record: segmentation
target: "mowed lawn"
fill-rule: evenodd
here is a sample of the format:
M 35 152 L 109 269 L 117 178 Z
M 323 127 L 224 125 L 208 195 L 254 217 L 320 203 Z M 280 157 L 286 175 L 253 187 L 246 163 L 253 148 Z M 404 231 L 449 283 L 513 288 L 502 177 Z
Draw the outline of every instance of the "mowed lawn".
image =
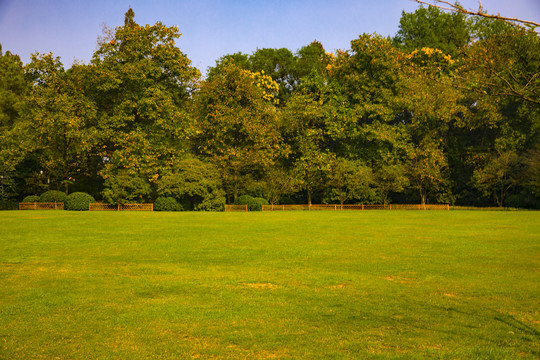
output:
M 5 359 L 323 359 L 531 359 L 540 357 L 540 212 L 436 211 L 386 211 L 246 213 L 204 213 L 15 211 L 0 213 L 0 358 Z

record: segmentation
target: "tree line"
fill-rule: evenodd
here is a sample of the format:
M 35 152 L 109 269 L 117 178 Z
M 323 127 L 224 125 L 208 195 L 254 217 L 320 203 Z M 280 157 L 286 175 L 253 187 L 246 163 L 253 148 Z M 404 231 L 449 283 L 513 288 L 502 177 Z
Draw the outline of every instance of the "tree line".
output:
M 443 203 L 484 206 L 489 205 L 540 208 L 540 88 L 539 84 L 540 46 L 537 34 L 519 26 L 494 19 L 479 18 L 460 13 L 446 13 L 434 7 L 419 7 L 415 12 L 402 14 L 398 31 L 392 38 L 366 33 L 351 41 L 351 49 L 329 52 L 316 40 L 298 50 L 262 48 L 250 54 L 238 53 L 225 55 L 203 76 L 174 42 L 181 34 L 176 26 L 136 24 L 132 8 L 126 12 L 123 26 L 105 29 L 89 64 L 75 63 L 67 70 L 54 54 L 34 54 L 25 66 L 17 55 L 0 50 L 0 173 L 2 177 L 3 201 L 19 201 L 25 196 L 53 190 L 84 192 L 109 203 L 151 201 L 163 196 L 175 199 L 191 210 L 216 210 L 244 195 L 267 199 L 271 203 Z

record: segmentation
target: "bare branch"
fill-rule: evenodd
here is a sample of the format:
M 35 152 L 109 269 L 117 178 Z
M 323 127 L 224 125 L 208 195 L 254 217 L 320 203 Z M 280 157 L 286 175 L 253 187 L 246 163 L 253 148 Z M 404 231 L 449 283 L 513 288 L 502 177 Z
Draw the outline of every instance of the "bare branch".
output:
M 499 15 L 501 14 L 494 15 L 486 13 L 483 9 L 481 2 L 479 1 L 479 11 L 468 10 L 457 4 L 453 4 L 448 1 L 442 0 L 432 0 L 433 3 L 421 0 L 409 0 L 416 2 L 420 4 L 426 5 L 444 10 L 457 12 L 469 15 L 480 16 L 482 17 L 495 19 L 504 21 L 511 24 L 515 25 L 516 22 L 521 24 L 528 25 L 536 27 L 540 27 L 540 23 L 532 21 L 515 18 L 506 17 Z M 439 3 L 447 6 L 439 5 Z

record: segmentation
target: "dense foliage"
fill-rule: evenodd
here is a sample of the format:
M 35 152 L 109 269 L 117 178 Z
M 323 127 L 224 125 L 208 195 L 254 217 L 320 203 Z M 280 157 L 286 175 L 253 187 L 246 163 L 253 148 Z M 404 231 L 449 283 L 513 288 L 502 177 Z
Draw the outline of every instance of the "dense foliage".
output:
M 413 13 L 403 13 L 398 33 L 391 39 L 366 33 L 351 41 L 351 48 L 330 53 L 317 40 L 294 53 L 287 49 L 259 49 L 251 54 L 228 54 L 218 60 L 205 79 L 174 43 L 181 34 L 176 26 L 136 24 L 131 8 L 125 15 L 124 26 L 105 30 L 90 64 L 75 63 L 67 71 L 53 54 L 34 54 L 30 63 L 24 66 L 18 56 L 0 50 L 0 164 L 5 200 L 19 200 L 28 195 L 51 190 L 83 192 L 110 203 L 151 202 L 160 197 L 174 197 L 188 210 L 221 210 L 226 202 L 233 203 L 242 195 L 263 198 L 272 203 L 386 203 L 393 202 L 540 207 L 540 42 L 537 33 L 503 22 L 421 7 Z
M 253 197 L 249 195 L 242 195 L 237 198 L 234 203 L 236 205 L 247 205 L 247 206 L 248 211 L 261 211 L 262 209 L 262 205 L 269 205 L 269 203 L 266 199 L 257 197 Z
M 38 199 L 38 202 L 51 203 L 65 203 L 67 199 L 68 195 L 61 191 L 55 190 L 49 190 L 40 195 Z
M 91 195 L 83 192 L 75 192 L 68 195 L 65 202 L 64 207 L 66 210 L 79 211 L 89 211 L 89 204 L 97 202 Z
M 28 195 L 21 201 L 24 203 L 29 203 L 38 202 L 39 200 L 39 196 L 35 195 Z
M 178 203 L 176 199 L 172 197 L 158 197 L 155 201 L 153 205 L 153 210 L 156 211 L 182 211 L 183 209 L 182 205 Z

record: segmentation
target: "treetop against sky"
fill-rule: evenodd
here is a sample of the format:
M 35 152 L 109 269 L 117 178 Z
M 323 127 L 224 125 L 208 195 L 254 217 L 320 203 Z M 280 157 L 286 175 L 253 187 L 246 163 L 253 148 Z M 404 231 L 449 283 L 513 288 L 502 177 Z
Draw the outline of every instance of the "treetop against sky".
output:
M 159 20 L 168 26 L 177 25 L 183 35 L 176 43 L 203 74 L 221 56 L 238 52 L 251 53 L 258 48 L 287 48 L 294 51 L 317 39 L 330 51 L 349 48 L 351 40 L 357 38 L 359 34 L 376 32 L 384 36 L 392 36 L 397 32 L 402 11 L 411 12 L 418 8 L 418 4 L 409 0 L 341 0 L 329 1 L 315 0 L 271 1 L 209 0 L 195 1 L 181 0 L 177 1 L 157 0 L 82 1 L 2 0 L 0 4 L 0 40 L 3 50 L 18 54 L 25 63 L 30 62 L 30 54 L 36 52 L 44 53 L 53 52 L 68 67 L 77 59 L 87 64 L 96 48 L 96 39 L 101 33 L 103 24 L 113 28 L 122 24 L 124 12 L 131 6 L 136 14 L 136 21 L 140 24 L 153 24 Z M 540 17 L 540 3 L 536 0 L 483 0 L 482 4 L 486 12 L 524 18 L 538 21 Z M 477 0 L 465 0 L 460 2 L 466 9 L 478 9 Z

